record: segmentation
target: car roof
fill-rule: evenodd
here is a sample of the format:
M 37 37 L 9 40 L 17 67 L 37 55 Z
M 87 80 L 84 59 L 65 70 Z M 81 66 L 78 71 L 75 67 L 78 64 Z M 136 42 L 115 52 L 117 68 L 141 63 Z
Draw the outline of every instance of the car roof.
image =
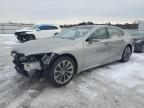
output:
M 38 24 L 38 26 L 58 26 L 60 25 L 52 24 Z
M 77 27 L 90 27 L 94 28 L 107 27 L 115 27 L 117 26 L 105 25 L 82 25 L 80 26 L 74 26 Z

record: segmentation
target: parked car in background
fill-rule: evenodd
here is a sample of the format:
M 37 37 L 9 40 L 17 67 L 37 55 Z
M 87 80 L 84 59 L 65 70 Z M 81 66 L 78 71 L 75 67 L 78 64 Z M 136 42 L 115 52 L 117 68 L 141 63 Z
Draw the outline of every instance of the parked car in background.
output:
M 144 31 L 132 30 L 127 30 L 131 36 L 134 42 L 134 51 L 136 52 L 140 52 L 144 53 Z
M 36 39 L 43 38 L 48 38 L 61 32 L 61 28 L 57 25 L 52 25 L 42 24 L 40 25 L 36 25 L 32 27 L 23 29 L 22 30 L 18 30 L 15 32 L 15 36 L 16 35 L 18 40 L 22 42 L 23 42 Z
M 88 69 L 106 64 L 112 62 L 117 61 L 119 60 L 123 62 L 127 62 L 129 60 L 133 50 L 131 37 L 129 37 L 127 33 L 123 30 L 117 27 L 101 25 L 88 25 L 86 26 L 80 26 L 69 28 L 64 30 L 60 33 L 51 38 L 32 41 L 27 42 L 17 46 L 17 47 L 13 48 L 12 53 L 13 58 L 14 56 L 14 61 L 15 67 L 18 73 L 23 74 L 21 75 L 29 76 L 29 73 L 33 70 L 37 71 L 41 71 L 46 78 L 54 85 L 57 86 L 61 86 L 65 85 L 70 82 L 74 75 L 75 74 Z

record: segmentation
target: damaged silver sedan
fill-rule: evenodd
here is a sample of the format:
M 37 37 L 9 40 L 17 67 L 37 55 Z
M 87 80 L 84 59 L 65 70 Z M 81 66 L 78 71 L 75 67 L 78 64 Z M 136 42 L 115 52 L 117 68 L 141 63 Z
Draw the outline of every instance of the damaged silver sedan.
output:
M 129 60 L 133 50 L 132 41 L 131 39 L 125 31 L 119 28 L 111 26 L 99 25 L 89 25 L 85 26 L 78 26 L 63 30 L 60 34 L 54 36 L 48 39 L 34 40 L 24 43 L 15 47 L 12 51 L 12 55 L 14 59 L 13 61 L 15 65 L 15 70 L 16 68 L 17 72 L 25 76 L 29 76 L 30 72 L 33 71 L 40 71 L 42 75 L 48 79 L 53 85 L 57 86 L 61 86 L 65 85 L 70 82 L 73 77 L 75 74 L 90 68 L 99 66 L 112 62 L 117 61 L 119 60 L 123 62 L 127 62 Z

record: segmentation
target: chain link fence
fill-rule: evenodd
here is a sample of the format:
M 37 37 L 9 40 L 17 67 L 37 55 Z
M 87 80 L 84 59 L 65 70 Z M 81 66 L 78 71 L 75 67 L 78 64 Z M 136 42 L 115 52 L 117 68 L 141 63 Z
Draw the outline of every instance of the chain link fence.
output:
M 30 27 L 34 25 L 32 24 L 28 24 L 14 23 L 0 23 L 0 34 L 12 34 L 17 30 L 22 29 L 26 27 Z

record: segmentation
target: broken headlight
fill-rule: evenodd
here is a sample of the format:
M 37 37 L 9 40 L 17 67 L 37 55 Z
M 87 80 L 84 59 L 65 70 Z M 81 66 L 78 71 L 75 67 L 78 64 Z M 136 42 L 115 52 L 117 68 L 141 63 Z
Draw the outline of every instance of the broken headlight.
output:
M 51 59 L 53 58 L 54 54 L 55 53 L 50 53 L 52 54 L 45 54 L 42 58 L 43 65 L 44 64 L 49 64 Z

